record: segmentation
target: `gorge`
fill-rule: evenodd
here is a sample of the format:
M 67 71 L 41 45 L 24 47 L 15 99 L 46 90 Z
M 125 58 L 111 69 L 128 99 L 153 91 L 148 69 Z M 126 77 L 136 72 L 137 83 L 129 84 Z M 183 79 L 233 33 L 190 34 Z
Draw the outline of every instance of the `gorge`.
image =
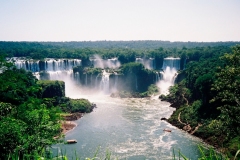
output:
M 123 74 L 118 72 L 117 67 L 115 69 L 116 59 L 92 61 L 94 66 L 108 66 L 108 68 L 101 68 L 94 71 L 94 68 L 90 68 L 88 73 L 81 66 L 80 60 L 57 60 L 49 59 L 43 63 L 39 61 L 34 62 L 24 61 L 18 61 L 16 58 L 15 65 L 19 68 L 30 69 L 40 79 L 61 80 L 65 82 L 66 86 L 66 96 L 73 98 L 85 98 L 96 104 L 97 106 L 92 113 L 84 115 L 83 117 L 75 122 L 79 125 L 75 129 L 71 131 L 66 135 L 65 139 L 76 139 L 78 143 L 71 145 L 58 144 L 53 146 L 53 151 L 54 155 L 61 154 L 66 152 L 69 158 L 76 158 L 75 151 L 78 157 L 84 158 L 93 156 L 95 152 L 99 147 L 99 157 L 103 157 L 106 151 L 109 150 L 114 158 L 123 159 L 159 159 L 160 156 L 163 159 L 172 159 L 172 149 L 179 150 L 185 155 L 193 159 L 200 154 L 197 148 L 197 144 L 201 141 L 189 135 L 166 122 L 161 120 L 161 118 L 169 118 L 172 112 L 176 109 L 169 107 L 169 103 L 160 101 L 158 97 L 144 98 L 128 98 L 122 99 L 109 97 L 109 93 L 121 89 L 121 83 L 127 80 L 123 78 Z M 151 77 L 151 83 L 155 83 L 159 87 L 162 94 L 167 94 L 169 86 L 173 85 L 178 71 L 180 68 L 180 58 L 164 58 L 162 70 L 153 70 Z M 131 76 L 135 72 L 131 72 L 126 78 L 132 82 L 133 90 L 137 91 L 141 80 L 137 75 Z M 166 128 L 171 129 L 172 133 L 164 132 Z M 141 62 L 146 66 L 150 66 L 149 64 Z M 40 64 L 45 64 L 45 66 L 40 67 Z

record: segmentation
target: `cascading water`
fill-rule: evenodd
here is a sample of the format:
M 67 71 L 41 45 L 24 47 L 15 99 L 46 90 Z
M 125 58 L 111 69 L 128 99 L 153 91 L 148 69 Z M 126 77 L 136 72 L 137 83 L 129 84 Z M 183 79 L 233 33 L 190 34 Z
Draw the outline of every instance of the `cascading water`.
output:
M 115 78 L 114 91 L 117 91 L 118 83 L 118 76 L 119 75 L 115 74 Z
M 100 87 L 102 91 L 106 94 L 110 93 L 109 92 L 109 78 L 110 74 L 108 73 L 104 70 L 103 69 L 101 84 L 100 82 Z
M 155 67 L 154 58 L 144 59 L 146 58 L 136 58 L 136 62 L 143 64 L 145 68 L 150 69 L 155 69 Z
M 34 72 L 46 71 L 45 72 L 51 71 L 55 71 L 72 70 L 73 67 L 76 66 L 80 66 L 81 64 L 81 60 L 77 59 L 57 59 L 47 58 L 43 61 L 29 59 L 19 58 L 18 58 L 15 57 L 10 60 L 14 61 L 15 66 L 19 69 L 22 68 L 26 70 L 28 70 Z
M 162 75 L 161 72 L 156 72 L 156 82 L 158 82 L 162 79 Z
M 161 80 L 157 82 L 157 85 L 160 89 L 160 93 L 165 95 L 169 93 L 169 91 L 168 90 L 170 86 L 174 85 L 174 82 L 177 75 L 177 72 L 180 68 L 180 58 L 176 58 L 168 57 L 169 58 L 164 58 L 163 65 L 162 69 L 163 69 L 162 75 L 162 79 Z
M 57 59 L 47 58 L 44 60 L 38 61 L 40 60 L 35 60 L 23 58 L 17 58 L 15 57 L 10 60 L 14 62 L 14 63 L 17 68 L 20 69 L 20 68 L 31 71 L 36 77 L 38 79 L 43 80 L 41 79 L 54 80 L 60 80 L 65 82 L 65 85 L 68 90 L 66 90 L 66 94 L 71 91 L 74 87 L 73 86 L 74 79 L 80 79 L 80 77 L 79 73 L 75 75 L 73 75 L 73 70 L 71 69 L 75 66 L 80 66 L 81 64 L 81 60 L 77 59 Z
M 70 85 L 75 84 L 81 85 L 103 91 L 106 95 L 112 91 L 116 91 L 119 86 L 116 85 L 121 85 L 122 79 L 118 79 L 118 75 L 110 76 L 110 73 L 103 71 L 102 77 L 95 75 L 94 74 L 95 78 L 91 73 L 85 73 L 83 74 L 78 71 L 73 74 L 73 67 L 81 65 L 81 60 L 75 59 L 56 59 L 48 58 L 39 61 L 21 58 L 13 58 L 15 64 L 17 68 L 21 68 L 32 71 L 38 79 L 61 80 L 65 81 L 66 85 Z M 180 58 L 165 58 L 162 66 L 163 72 L 156 73 L 156 81 L 159 88 L 161 88 L 161 94 L 167 94 L 169 86 L 174 85 L 174 79 L 177 74 L 177 70 L 181 69 L 180 68 Z M 90 60 L 94 67 L 109 68 L 117 68 L 121 65 L 117 58 L 107 59 L 105 60 L 98 56 L 96 56 Z M 136 62 L 142 63 L 145 67 L 149 69 L 153 69 L 155 63 L 153 58 L 145 59 L 147 58 L 136 58 Z M 135 87 L 136 91 L 140 87 L 138 83 L 139 83 L 137 78 L 135 78 Z M 90 76 L 86 74 L 90 74 L 91 78 Z
M 80 76 L 79 72 L 76 72 L 74 75 L 74 79 L 76 80 L 79 85 L 80 83 Z

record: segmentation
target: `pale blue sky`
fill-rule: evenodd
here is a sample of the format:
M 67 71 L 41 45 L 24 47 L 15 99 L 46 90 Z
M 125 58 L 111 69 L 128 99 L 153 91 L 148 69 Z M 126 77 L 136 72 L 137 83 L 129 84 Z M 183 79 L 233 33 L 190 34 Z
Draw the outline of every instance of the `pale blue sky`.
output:
M 240 0 L 0 0 L 0 41 L 74 41 L 117 40 L 158 40 L 181 41 L 240 41 Z

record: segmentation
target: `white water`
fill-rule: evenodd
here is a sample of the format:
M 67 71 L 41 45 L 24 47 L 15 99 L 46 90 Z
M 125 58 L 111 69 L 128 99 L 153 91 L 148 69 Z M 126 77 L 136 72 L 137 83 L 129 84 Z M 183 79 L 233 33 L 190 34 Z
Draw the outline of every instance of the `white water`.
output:
M 162 79 L 157 82 L 157 85 L 160 89 L 160 93 L 166 95 L 169 93 L 169 87 L 174 85 L 174 82 L 177 75 L 177 72 L 180 68 L 180 58 L 165 58 L 163 62 L 163 68 L 162 66 L 163 72 L 161 72 L 163 76 L 162 75 Z
M 27 59 L 25 58 L 19 58 L 15 57 L 10 59 L 13 61 L 14 61 L 14 63 L 18 69 L 22 68 L 26 70 L 28 70 L 34 72 L 38 72 L 42 70 L 47 71 L 45 72 L 52 71 L 60 71 L 73 70 L 71 69 L 75 66 L 80 66 L 81 64 L 81 60 L 77 59 L 57 59 L 47 58 L 43 61 L 41 63 L 43 64 L 40 64 L 40 61 L 38 60 Z
M 96 55 L 91 59 L 90 60 L 92 64 L 95 68 L 103 68 L 101 69 L 108 68 L 119 68 L 121 65 L 117 58 L 106 59 L 106 60 L 101 58 L 100 56 Z
M 177 154 L 178 149 L 186 156 L 194 160 L 200 155 L 197 146 L 200 141 L 194 137 L 181 130 L 180 130 L 164 121 L 160 121 L 163 117 L 168 118 L 174 110 L 174 108 L 169 107 L 169 103 L 160 101 L 159 99 L 131 98 L 121 99 L 108 97 L 110 96 L 96 93 L 89 93 L 76 87 L 74 92 L 68 92 L 67 96 L 74 98 L 86 98 L 95 103 L 97 106 L 92 113 L 86 114 L 79 120 L 75 121 L 78 125 L 75 129 L 67 133 L 65 139 L 75 139 L 79 142 L 69 145 L 60 144 L 53 146 L 55 150 L 60 150 L 64 153 L 71 159 L 75 157 L 75 151 L 82 160 L 89 156 L 91 159 L 99 147 L 99 151 L 98 155 L 99 159 L 103 158 L 107 150 L 112 153 L 111 159 L 117 158 L 121 160 L 123 159 L 132 160 L 146 160 L 144 159 L 153 160 L 169 160 L 173 158 L 173 148 Z M 165 128 L 172 130 L 172 132 L 163 132 Z
M 109 92 L 109 79 L 110 73 L 108 73 L 104 70 L 102 74 L 102 79 L 100 83 L 100 90 L 104 92 L 105 94 L 109 94 L 110 90 Z

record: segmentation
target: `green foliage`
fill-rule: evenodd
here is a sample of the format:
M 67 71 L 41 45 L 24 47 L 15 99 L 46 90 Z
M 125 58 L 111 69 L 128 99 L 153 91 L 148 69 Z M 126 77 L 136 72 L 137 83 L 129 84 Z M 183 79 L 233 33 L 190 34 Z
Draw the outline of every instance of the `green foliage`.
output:
M 190 98 L 191 94 L 189 89 L 187 87 L 186 89 L 185 83 L 186 83 L 185 81 L 181 81 L 181 82 L 175 85 L 170 87 L 169 92 L 169 94 L 167 95 L 160 95 L 161 100 L 163 100 L 167 101 L 171 103 L 171 106 L 176 107 L 178 107 L 185 104 L 188 104 L 188 99 Z
M 92 104 L 86 99 L 72 99 L 70 100 L 70 104 L 69 108 L 71 111 L 72 112 L 80 112 L 84 113 L 84 112 L 88 113 L 92 111 L 93 107 L 92 109 Z
M 159 89 L 156 85 L 152 84 L 148 87 L 147 95 L 148 94 L 150 96 L 159 92 Z
M 237 46 L 233 48 L 233 54 L 226 54 L 222 57 L 220 58 L 224 61 L 225 65 L 225 66 L 220 68 L 216 74 L 216 80 L 215 80 L 213 85 L 212 90 L 216 92 L 216 96 L 212 99 L 212 102 L 219 104 L 218 108 L 221 112 L 220 116 L 219 117 L 225 127 L 222 128 L 227 137 L 231 138 L 232 137 L 236 137 L 234 136 L 240 135 L 240 101 L 239 103 L 240 92 L 239 88 L 240 84 L 240 46 Z
M 37 83 L 38 85 L 42 87 L 42 98 L 47 98 L 60 97 L 64 97 L 65 95 L 65 83 L 63 81 L 59 81 L 55 80 L 57 81 L 43 80 L 39 80 Z
M 121 66 L 120 69 L 120 73 L 122 73 L 124 78 L 123 85 L 123 90 L 131 91 L 136 92 L 146 92 L 151 84 L 154 84 L 155 82 L 156 73 L 155 72 L 151 70 L 145 69 L 143 65 L 139 63 L 131 62 L 132 63 L 127 63 Z
M 75 99 L 65 98 L 61 98 L 59 102 L 58 103 L 58 104 L 60 107 L 62 111 L 70 113 L 79 112 L 84 113 L 88 113 L 92 111 L 94 107 L 94 104 L 90 103 L 90 101 L 86 99 Z
M 239 155 L 240 151 L 240 142 L 239 144 L 240 140 L 240 136 L 239 135 L 235 137 L 228 142 L 228 150 L 226 154 L 230 157 L 236 156 L 234 157 L 239 158 L 240 158 L 240 153 Z M 237 150 L 237 154 L 236 152 Z

